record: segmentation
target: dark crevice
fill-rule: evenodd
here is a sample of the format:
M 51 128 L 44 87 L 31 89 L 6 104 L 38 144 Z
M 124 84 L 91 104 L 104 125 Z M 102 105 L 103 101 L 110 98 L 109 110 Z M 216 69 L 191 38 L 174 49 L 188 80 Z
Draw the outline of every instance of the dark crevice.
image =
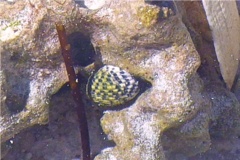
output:
M 174 5 L 173 1 L 165 1 L 151 0 L 145 0 L 145 2 L 149 4 L 158 6 L 159 7 L 165 7 L 174 9 L 175 6 Z
M 83 8 L 87 8 L 87 7 L 84 2 L 83 0 L 74 0 L 77 5 L 78 3 L 79 7 Z
M 30 82 L 28 78 L 16 76 L 10 73 L 6 74 L 6 80 L 8 83 L 8 85 L 6 89 L 6 103 L 7 107 L 11 114 L 16 114 L 20 112 L 25 108 L 30 90 L 29 85 Z
M 88 65 L 94 62 L 95 54 L 94 48 L 91 42 L 90 37 L 83 34 L 79 32 L 74 32 L 68 36 L 68 40 L 71 46 L 71 49 L 72 59 L 75 66 L 83 66 L 83 67 Z

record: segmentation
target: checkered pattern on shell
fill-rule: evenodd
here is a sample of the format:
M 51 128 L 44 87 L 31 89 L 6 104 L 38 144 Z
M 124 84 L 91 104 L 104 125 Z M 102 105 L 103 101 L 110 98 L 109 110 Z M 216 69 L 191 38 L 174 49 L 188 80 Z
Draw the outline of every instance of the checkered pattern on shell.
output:
M 89 80 L 87 86 L 87 93 L 88 95 L 93 101 L 101 106 L 114 106 L 122 104 L 132 99 L 138 94 L 139 90 L 138 82 L 131 74 L 126 71 L 114 66 L 110 65 L 105 65 L 96 72 Z

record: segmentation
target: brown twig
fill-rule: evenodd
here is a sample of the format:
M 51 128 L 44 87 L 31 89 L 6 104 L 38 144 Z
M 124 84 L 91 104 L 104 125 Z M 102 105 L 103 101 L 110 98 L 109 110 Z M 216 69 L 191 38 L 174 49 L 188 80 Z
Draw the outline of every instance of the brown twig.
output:
M 73 66 L 73 64 L 70 53 L 71 53 L 71 47 L 69 43 L 67 42 L 67 38 L 65 28 L 63 24 L 59 22 L 55 24 L 56 26 L 61 47 L 62 53 L 63 58 L 65 63 L 68 76 L 70 85 L 72 92 L 73 97 L 75 102 L 76 102 L 78 108 L 77 109 L 78 116 L 80 125 L 80 131 L 81 151 L 81 159 L 84 160 L 90 160 L 90 150 L 89 137 L 87 121 L 84 104 L 81 98 L 82 96 L 77 80 L 77 79 Z

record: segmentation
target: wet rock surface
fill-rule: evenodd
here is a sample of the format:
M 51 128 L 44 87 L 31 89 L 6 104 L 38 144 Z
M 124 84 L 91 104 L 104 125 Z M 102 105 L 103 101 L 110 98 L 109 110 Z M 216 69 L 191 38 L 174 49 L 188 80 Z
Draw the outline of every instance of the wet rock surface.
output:
M 141 1 L 130 2 L 126 1 L 106 1 L 106 5 L 93 6 L 99 10 L 88 10 L 81 2 L 78 6 L 72 1 L 51 1 L 51 4 L 47 1 L 19 1 L 13 3 L 1 2 L 0 7 L 7 7 L 12 9 L 12 14 L 1 14 L 1 75 L 1 119 L 2 155 L 9 160 L 18 158 L 25 159 L 79 159 L 79 142 L 78 121 L 75 109 L 75 105 L 71 99 L 69 88 L 65 86 L 59 93 L 58 91 L 67 81 L 67 77 L 59 49 L 54 23 L 60 20 L 65 23 L 71 43 L 75 48 L 72 55 L 79 59 L 86 57 L 82 63 L 76 61 L 76 65 L 86 66 L 94 60 L 92 50 L 88 47 L 90 42 L 99 49 L 101 56 L 97 55 L 103 64 L 108 64 L 120 67 L 135 76 L 151 84 L 143 89 L 140 95 L 132 102 L 116 109 L 108 108 L 99 108 L 93 105 L 84 97 L 88 115 L 92 155 L 96 160 L 117 159 L 204 159 L 218 156 L 221 159 L 239 157 L 240 144 L 239 140 L 240 126 L 240 107 L 236 96 L 226 88 L 221 78 L 212 43 L 205 39 L 209 39 L 209 33 L 206 26 L 195 29 L 190 17 L 184 17 L 192 23 L 183 23 L 174 3 L 154 3 L 148 4 Z M 198 44 L 193 43 L 194 34 L 189 34 L 189 30 L 196 30 Z M 199 18 L 204 14 L 197 3 L 193 11 L 199 10 Z M 79 47 L 78 38 L 87 43 Z M 84 52 L 88 52 L 79 56 L 77 52 Z M 13 15 L 17 15 L 15 20 L 12 20 Z M 224 149 L 219 144 L 226 144 Z M 200 29 L 204 34 L 198 33 Z M 111 141 L 106 140 L 106 135 Z M 35 124 L 47 124 L 40 126 Z M 237 94 L 239 89 L 235 88 Z M 86 84 L 85 80 L 82 85 Z M 192 10 L 188 9 L 188 13 Z

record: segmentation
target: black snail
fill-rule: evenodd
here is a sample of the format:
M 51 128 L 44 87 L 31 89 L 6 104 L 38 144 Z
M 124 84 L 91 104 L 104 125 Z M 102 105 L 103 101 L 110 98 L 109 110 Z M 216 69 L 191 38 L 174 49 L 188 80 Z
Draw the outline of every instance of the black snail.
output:
M 101 106 L 114 106 L 122 104 L 134 98 L 139 92 L 139 86 L 138 82 L 131 74 L 124 70 L 118 67 L 110 65 L 106 65 L 101 68 L 93 75 L 89 78 L 86 89 L 87 89 L 87 93 L 90 98 L 96 103 Z

